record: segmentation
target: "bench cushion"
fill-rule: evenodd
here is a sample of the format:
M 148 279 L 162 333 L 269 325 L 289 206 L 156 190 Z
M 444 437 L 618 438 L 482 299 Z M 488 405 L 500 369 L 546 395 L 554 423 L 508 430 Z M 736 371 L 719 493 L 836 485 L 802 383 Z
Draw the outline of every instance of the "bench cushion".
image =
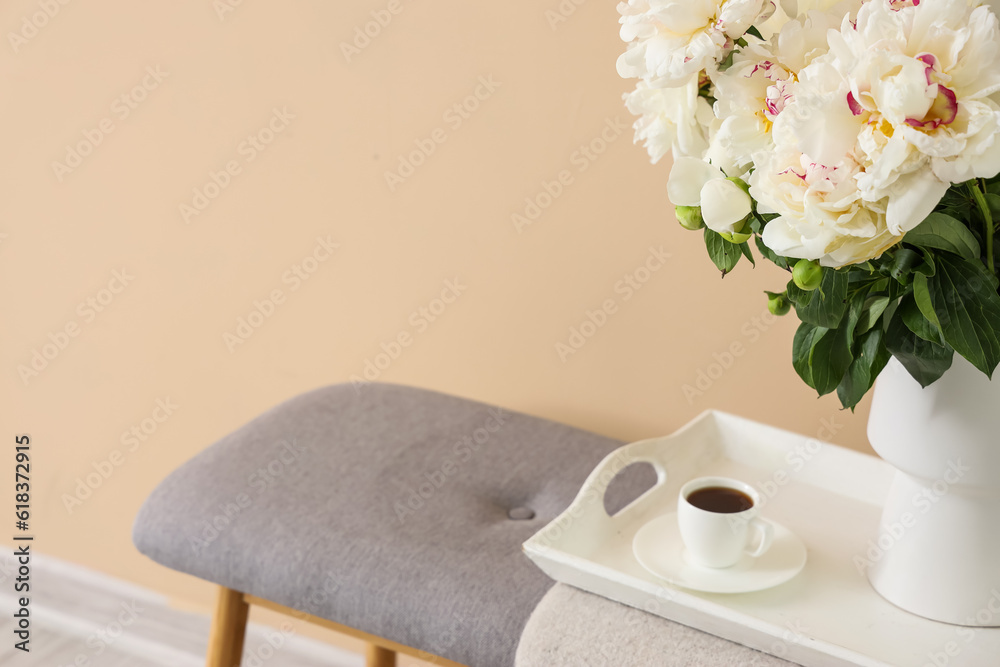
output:
M 600 667 L 611 665 L 618 667 L 704 667 L 708 665 L 719 667 L 795 667 L 794 663 L 755 650 L 616 602 L 561 584 L 556 584 L 545 595 L 525 627 L 517 653 L 516 667 Z M 776 639 L 771 649 L 778 655 L 787 650 L 787 645 Z M 652 596 L 646 603 L 654 610 L 660 601 Z
M 621 442 L 553 422 L 422 389 L 377 383 L 331 386 L 299 396 L 271 410 L 198 454 L 167 477 L 152 493 L 137 516 L 133 538 L 138 550 L 167 567 L 474 667 L 511 666 L 522 628 L 552 582 L 521 553 L 521 543 L 566 508 L 597 463 Z M 651 481 L 636 471 L 632 479 L 617 485 L 610 505 L 619 506 Z

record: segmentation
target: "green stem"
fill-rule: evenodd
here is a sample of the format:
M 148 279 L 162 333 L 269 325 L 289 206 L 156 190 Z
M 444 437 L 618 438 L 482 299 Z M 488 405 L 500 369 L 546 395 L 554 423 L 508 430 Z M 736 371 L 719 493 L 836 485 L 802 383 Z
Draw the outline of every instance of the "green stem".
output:
M 752 213 L 755 219 L 760 223 L 762 232 L 764 227 L 767 223 L 759 213 L 757 212 L 756 207 L 753 207 Z
M 986 252 L 986 260 L 987 266 L 994 275 L 996 275 L 994 260 L 994 221 L 992 215 L 985 197 L 985 183 L 980 179 L 969 183 L 969 188 L 975 200 L 984 219 L 985 228 Z

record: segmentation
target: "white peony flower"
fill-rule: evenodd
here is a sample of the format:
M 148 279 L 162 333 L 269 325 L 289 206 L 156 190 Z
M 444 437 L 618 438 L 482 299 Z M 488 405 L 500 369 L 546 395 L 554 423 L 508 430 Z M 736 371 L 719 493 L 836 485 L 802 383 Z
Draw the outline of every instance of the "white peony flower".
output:
M 796 89 L 798 122 L 793 125 L 802 152 L 821 165 L 836 166 L 840 157 L 850 153 L 863 169 L 856 176 L 863 198 L 872 203 L 888 198 L 887 226 L 897 236 L 916 226 L 930 213 L 951 184 L 977 177 L 992 177 L 1000 171 L 1000 106 L 989 97 L 1000 90 L 1000 23 L 987 6 L 975 6 L 967 0 L 932 0 L 913 5 L 895 0 L 870 0 L 859 10 L 856 25 L 846 18 L 839 31 L 829 33 L 830 53 L 803 69 Z
M 675 88 L 656 88 L 644 80 L 639 81 L 635 90 L 625 95 L 625 105 L 631 113 L 640 117 L 634 125 L 636 143 L 643 141 L 653 163 L 657 162 L 670 150 L 675 158 L 681 156 L 703 156 L 708 147 L 709 128 L 715 117 L 707 100 L 699 95 L 699 76 L 694 74 L 687 83 Z
M 855 179 L 861 167 L 848 158 L 833 168 L 817 164 L 792 146 L 779 140 L 778 148 L 762 157 L 750 179 L 750 193 L 758 202 L 758 211 L 780 214 L 765 225 L 762 238 L 765 244 L 781 256 L 818 260 L 823 266 L 836 267 L 862 262 L 880 255 L 901 239 L 889 231 L 885 219 L 885 201 L 873 203 L 863 200 Z
M 705 161 L 690 157 L 681 157 L 675 160 L 668 181 L 668 195 L 674 206 L 700 206 L 703 218 L 707 227 L 719 233 L 733 233 L 736 229 L 736 225 L 745 219 L 752 211 L 752 203 L 750 197 L 745 190 L 725 176 L 721 170 Z
M 636 142 L 643 141 L 654 163 L 671 150 L 675 159 L 668 183 L 668 196 L 676 206 L 698 206 L 708 228 L 727 235 L 741 228 L 756 198 L 759 211 L 778 215 L 764 227 L 763 242 L 780 255 L 817 260 L 825 266 L 840 267 L 878 257 L 927 217 L 952 184 L 1000 173 L 1000 20 L 991 8 L 1000 9 L 1000 0 L 848 0 L 781 0 L 777 11 L 774 0 L 628 0 L 619 4 L 622 38 L 630 44 L 617 63 L 620 75 L 643 79 L 625 98 L 629 111 L 640 116 L 634 125 Z M 703 96 L 708 75 L 714 109 Z
M 798 73 L 814 60 L 828 52 L 828 34 L 831 29 L 839 29 L 845 20 L 852 20 L 866 0 L 839 0 L 825 9 L 821 10 L 815 8 L 805 11 L 785 24 L 773 40 L 772 54 L 791 72 Z
M 749 36 L 748 46 L 735 55 L 731 66 L 723 72 L 713 72 L 716 102 L 714 110 L 720 122 L 712 137 L 707 156 L 711 162 L 731 176 L 743 175 L 752 165 L 752 158 L 755 153 L 768 150 L 772 144 L 770 133 L 773 120 L 783 107 L 785 87 L 792 79 L 792 75 L 773 54 L 770 44 Z
M 771 127 L 777 117 L 792 100 L 799 72 L 815 59 L 827 53 L 827 34 L 829 30 L 840 26 L 842 18 L 860 8 L 861 0 L 839 3 L 835 9 L 825 13 L 813 11 L 803 17 L 789 21 L 767 42 L 749 36 L 745 37 L 748 45 L 735 54 L 730 68 L 713 73 L 717 101 L 715 111 L 721 122 L 712 139 L 712 144 L 707 154 L 711 161 L 730 175 L 741 175 L 750 168 L 754 154 L 772 149 Z
M 781 9 L 791 18 L 802 17 L 808 13 L 813 11 L 826 13 L 835 8 L 842 0 L 780 0 Z M 856 0 L 856 9 L 866 0 Z
M 628 49 L 618 58 L 617 69 L 622 78 L 650 78 L 655 85 L 669 87 L 684 84 L 694 75 L 715 65 L 733 49 L 736 40 L 742 37 L 755 21 L 766 19 L 774 9 L 771 0 L 629 0 L 618 5 L 618 10 L 621 15 L 621 38 L 629 44 Z

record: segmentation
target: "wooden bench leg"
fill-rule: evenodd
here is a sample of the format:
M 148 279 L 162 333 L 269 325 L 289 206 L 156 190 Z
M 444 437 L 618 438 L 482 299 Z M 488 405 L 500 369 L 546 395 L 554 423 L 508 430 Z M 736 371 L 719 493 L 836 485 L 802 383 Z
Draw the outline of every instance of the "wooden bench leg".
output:
M 220 586 L 214 618 L 211 627 L 206 667 L 240 667 L 249 608 L 242 593 Z
M 396 667 L 396 652 L 369 643 L 366 647 L 366 667 Z

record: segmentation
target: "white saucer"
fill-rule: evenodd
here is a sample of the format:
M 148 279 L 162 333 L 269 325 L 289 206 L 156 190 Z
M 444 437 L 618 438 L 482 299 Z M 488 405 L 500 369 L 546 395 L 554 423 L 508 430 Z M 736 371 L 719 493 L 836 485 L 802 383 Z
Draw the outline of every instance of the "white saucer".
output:
M 633 551 L 639 563 L 651 573 L 672 584 L 696 591 L 712 593 L 744 593 L 762 590 L 782 584 L 796 576 L 803 568 L 807 559 L 806 547 L 796 535 L 780 524 L 771 521 L 774 530 L 772 547 L 757 559 L 746 555 L 733 566 L 723 569 L 714 569 L 697 565 L 689 561 L 681 539 L 676 513 L 669 513 L 652 520 L 639 529 L 633 541 Z

